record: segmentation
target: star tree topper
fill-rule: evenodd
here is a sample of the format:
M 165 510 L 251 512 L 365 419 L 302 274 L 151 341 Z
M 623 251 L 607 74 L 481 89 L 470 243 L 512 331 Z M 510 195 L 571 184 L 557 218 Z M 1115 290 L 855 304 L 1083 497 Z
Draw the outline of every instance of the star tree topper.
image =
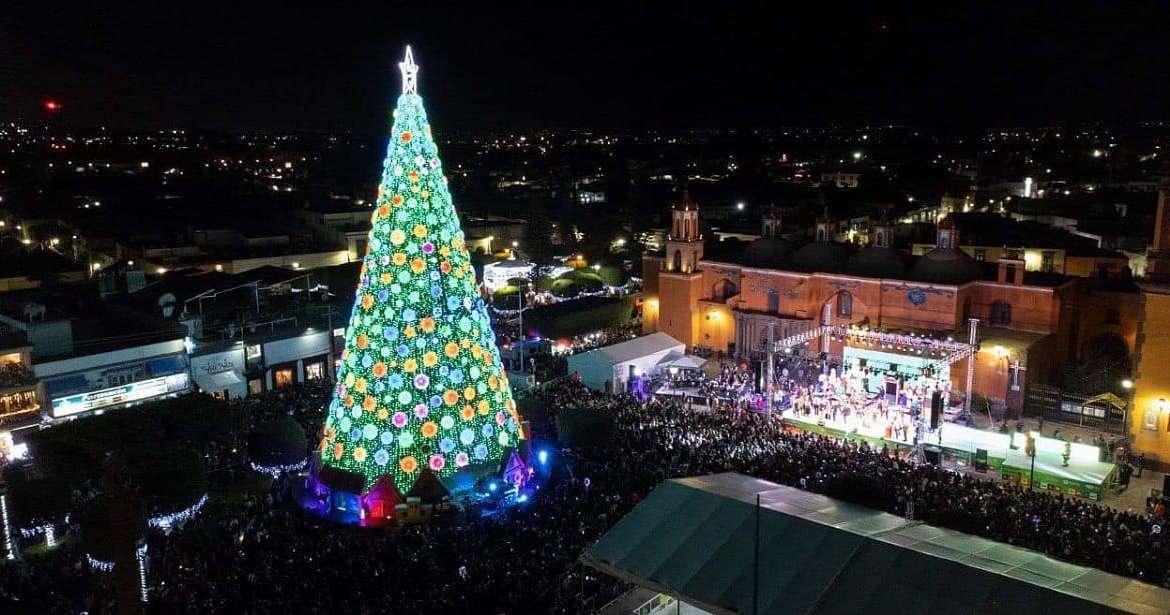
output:
M 411 47 L 407 44 L 404 61 L 397 64 L 402 74 L 403 84 L 403 94 L 417 94 L 417 75 L 419 67 L 414 63 Z

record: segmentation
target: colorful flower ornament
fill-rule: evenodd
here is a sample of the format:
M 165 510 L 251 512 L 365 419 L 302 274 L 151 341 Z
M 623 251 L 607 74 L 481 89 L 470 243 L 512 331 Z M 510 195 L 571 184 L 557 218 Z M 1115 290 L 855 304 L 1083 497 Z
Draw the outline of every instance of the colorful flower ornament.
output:
M 338 374 L 338 385 L 331 400 L 319 452 L 323 464 L 364 476 L 367 488 L 383 475 L 390 476 L 401 493 L 407 493 L 424 465 L 443 479 L 474 463 L 493 468 L 519 434 L 512 393 L 500 363 L 484 302 L 480 299 L 459 222 L 414 77 L 404 70 L 404 91 L 398 99 L 381 183 L 372 215 L 372 224 Z

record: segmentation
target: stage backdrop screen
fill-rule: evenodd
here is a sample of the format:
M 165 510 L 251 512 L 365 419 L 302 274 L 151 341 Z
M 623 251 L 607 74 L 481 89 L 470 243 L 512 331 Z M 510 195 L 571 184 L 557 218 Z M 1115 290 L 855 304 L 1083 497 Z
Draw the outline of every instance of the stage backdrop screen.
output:
M 911 355 L 905 355 L 862 348 L 845 347 L 843 353 L 843 367 L 847 369 L 861 365 L 863 359 L 865 366 L 879 373 L 886 373 L 892 376 L 903 375 L 908 378 L 921 377 L 923 368 L 937 363 L 938 357 L 922 357 Z M 942 364 L 936 366 L 936 372 L 935 377 L 940 380 L 949 380 L 949 366 Z M 875 380 L 869 384 L 875 393 L 881 388 L 881 383 Z

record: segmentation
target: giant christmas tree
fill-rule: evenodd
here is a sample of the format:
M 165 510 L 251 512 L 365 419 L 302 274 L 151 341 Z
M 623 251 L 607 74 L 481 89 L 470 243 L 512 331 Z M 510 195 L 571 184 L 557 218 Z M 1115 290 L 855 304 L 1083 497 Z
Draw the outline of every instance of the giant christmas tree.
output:
M 399 491 L 406 494 L 424 467 L 445 478 L 470 465 L 497 466 L 504 450 L 522 438 L 516 406 L 498 354 L 485 305 L 478 293 L 475 277 L 417 85 L 417 67 L 408 46 L 401 68 L 404 88 L 399 96 L 368 242 L 350 320 L 335 393 L 330 404 L 319 451 L 323 465 L 364 476 L 366 489 L 382 475 L 390 475 Z

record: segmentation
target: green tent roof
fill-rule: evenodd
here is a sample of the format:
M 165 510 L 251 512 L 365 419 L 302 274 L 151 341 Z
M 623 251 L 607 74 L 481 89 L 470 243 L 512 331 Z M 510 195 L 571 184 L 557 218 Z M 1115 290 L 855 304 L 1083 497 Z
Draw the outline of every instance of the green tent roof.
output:
M 586 564 L 622 579 L 664 593 L 714 613 L 752 613 L 756 494 L 761 499 L 759 587 L 759 613 L 997 613 L 1002 612 L 1101 613 L 1165 613 L 1170 607 L 1170 591 L 1090 568 L 1064 563 L 1029 550 L 917 522 L 819 495 L 737 474 L 729 473 L 665 481 L 581 556 Z

